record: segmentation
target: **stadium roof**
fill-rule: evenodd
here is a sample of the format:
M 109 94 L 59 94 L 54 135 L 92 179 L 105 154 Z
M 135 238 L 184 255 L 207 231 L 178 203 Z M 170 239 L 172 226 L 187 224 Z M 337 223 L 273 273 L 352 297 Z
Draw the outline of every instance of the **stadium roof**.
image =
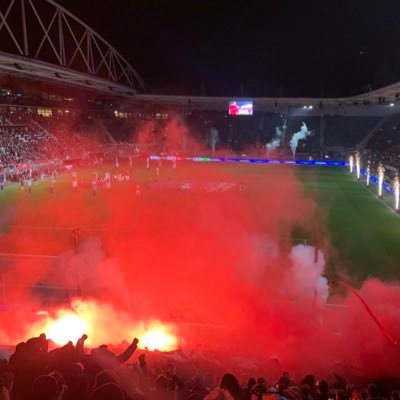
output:
M 130 64 L 106 41 L 91 28 L 67 10 L 51 0 L 9 0 L 7 6 L 0 9 L 0 72 L 17 76 L 22 76 L 47 82 L 56 82 L 71 86 L 94 90 L 100 93 L 131 99 L 135 101 L 200 110 L 226 110 L 230 97 L 184 96 L 146 94 L 147 86 Z M 372 91 L 351 97 L 335 98 L 283 98 L 275 97 L 253 98 L 255 111 L 280 112 L 303 115 L 337 114 L 342 115 L 385 115 L 389 112 L 397 112 L 397 101 L 400 97 L 400 82 Z
M 9 0 L 7 6 L 0 8 L 0 70 L 10 74 L 21 75 L 67 83 L 109 93 L 116 93 L 122 96 L 133 96 L 139 91 L 146 91 L 146 84 L 123 56 L 98 34 L 81 20 L 52 0 Z
M 217 111 L 227 110 L 229 100 L 252 100 L 254 105 L 254 110 L 261 112 L 290 112 L 291 114 L 306 115 L 318 115 L 327 114 L 360 116 L 373 115 L 381 116 L 386 115 L 390 112 L 395 113 L 399 112 L 400 104 L 400 82 L 372 91 L 351 97 L 333 98 L 282 98 L 274 97 L 252 98 L 226 97 L 175 96 L 150 94 L 137 94 L 135 99 L 157 104 L 179 106 L 191 109 Z

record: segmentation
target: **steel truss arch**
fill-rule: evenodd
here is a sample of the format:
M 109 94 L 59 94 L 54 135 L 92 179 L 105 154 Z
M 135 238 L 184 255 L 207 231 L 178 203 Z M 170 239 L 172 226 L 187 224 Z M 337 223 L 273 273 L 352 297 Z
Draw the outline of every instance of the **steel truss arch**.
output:
M 0 2 L 0 65 L 2 56 L 6 57 L 9 62 L 15 56 L 15 70 L 25 70 L 24 66 L 37 62 L 41 65 L 46 65 L 47 70 L 58 71 L 62 75 L 66 73 L 80 77 L 86 74 L 93 87 L 93 82 L 99 81 L 105 87 L 104 80 L 111 83 L 112 91 L 123 92 L 125 87 L 126 93 L 147 92 L 148 88 L 144 81 L 126 59 L 109 43 L 85 23 L 53 0 L 9 0 Z M 6 69 L 13 70 L 9 63 Z M 57 75 L 53 75 L 55 79 L 60 79 Z

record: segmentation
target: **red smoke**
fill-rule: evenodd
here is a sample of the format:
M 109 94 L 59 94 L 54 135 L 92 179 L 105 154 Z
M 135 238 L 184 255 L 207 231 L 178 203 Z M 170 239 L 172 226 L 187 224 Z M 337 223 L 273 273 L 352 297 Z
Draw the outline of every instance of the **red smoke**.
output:
M 306 247 L 298 247 L 296 253 L 302 260 L 302 268 L 297 270 L 299 261 L 293 261 L 291 233 L 294 225 L 301 226 L 304 232 L 314 232 L 315 204 L 302 193 L 292 167 L 242 165 L 240 172 L 228 165 L 178 163 L 177 171 L 165 160 L 158 183 L 154 164 L 145 179 L 139 182 L 142 186 L 141 197 L 135 197 L 135 182 L 114 183 L 111 190 L 101 189 L 95 198 L 83 187 L 74 195 L 69 179 L 57 185 L 54 195 L 34 193 L 17 195 L 9 219 L 5 221 L 0 246 L 2 251 L 31 254 L 60 255 L 60 260 L 15 259 L 4 279 L 17 284 L 7 290 L 6 301 L 22 305 L 23 311 L 43 308 L 37 295 L 27 288 L 39 282 L 69 287 L 72 293 L 80 285 L 83 301 L 72 305 L 78 314 L 89 316 L 96 327 L 90 334 L 93 345 L 105 342 L 117 343 L 134 335 L 157 321 L 172 327 L 184 346 L 192 348 L 199 345 L 222 358 L 227 369 L 233 363 L 239 370 L 241 366 L 234 357 L 245 357 L 261 366 L 268 366 L 267 375 L 276 378 L 284 369 L 296 374 L 314 373 L 325 378 L 334 372 L 365 378 L 399 373 L 397 348 L 392 348 L 357 300 L 349 296 L 341 307 L 329 308 L 320 301 L 316 270 L 323 267 L 314 265 L 314 252 Z M 361 292 L 394 337 L 400 337 L 398 316 L 400 293 L 399 288 L 372 281 L 365 284 Z M 30 323 L 40 317 L 21 318 L 18 310 L 3 316 L 3 340 L 19 340 L 34 329 L 42 328 Z M 81 228 L 81 241 L 78 254 L 73 251 L 72 230 L 75 226 Z M 303 280 L 295 273 L 301 269 Z M 45 307 L 51 312 L 58 307 Z M 144 169 L 144 164 L 133 168 Z

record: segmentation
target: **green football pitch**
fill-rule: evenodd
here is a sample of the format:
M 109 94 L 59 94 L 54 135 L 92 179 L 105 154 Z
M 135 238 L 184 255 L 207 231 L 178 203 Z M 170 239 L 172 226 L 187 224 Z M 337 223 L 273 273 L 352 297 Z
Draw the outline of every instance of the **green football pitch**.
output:
M 321 218 L 321 233 L 329 244 L 329 250 L 326 274 L 332 281 L 338 277 L 350 277 L 354 284 L 359 284 L 368 277 L 376 277 L 387 281 L 398 280 L 400 276 L 400 216 L 393 212 L 393 197 L 386 193 L 383 201 L 378 199 L 376 193 L 376 185 L 372 183 L 370 189 L 366 188 L 364 181 L 357 182 L 345 168 L 338 167 L 288 166 L 276 167 L 261 165 L 237 164 L 225 164 L 218 167 L 226 171 L 235 179 L 242 180 L 252 176 L 259 178 L 268 173 L 268 168 L 292 168 L 303 192 L 315 200 L 317 210 L 315 218 Z M 22 252 L 21 247 L 14 248 L 6 233 L 18 216 L 22 236 L 27 235 L 25 243 L 29 243 L 29 235 L 47 235 L 51 237 L 64 237 L 67 248 L 71 243 L 71 228 L 77 225 L 77 221 L 67 220 L 57 223 L 44 213 L 39 216 L 35 213 L 37 206 L 45 199 L 55 204 L 59 200 L 64 199 L 64 207 L 66 192 L 71 196 L 71 176 L 67 174 L 58 178 L 55 192 L 49 196 L 49 182 L 40 182 L 35 184 L 31 195 L 21 191 L 19 185 L 9 185 L 0 195 L 0 215 L 2 234 L 0 238 L 0 253 L 15 253 Z M 102 203 L 105 190 L 100 190 L 95 199 L 91 194 L 89 184 L 93 170 L 79 171 L 79 179 L 87 182 L 87 188 L 79 192 L 77 197 L 66 203 L 73 215 L 74 202 L 78 201 L 84 204 L 90 214 L 90 225 L 100 227 L 105 210 Z M 160 180 L 189 179 L 195 169 L 202 169 L 202 164 L 198 163 L 163 171 Z M 121 196 L 134 194 L 134 185 L 132 181 L 114 185 L 112 190 L 118 190 Z M 134 180 L 143 186 L 149 179 L 149 173 L 141 166 L 135 169 Z M 293 237 L 302 240 L 313 245 L 314 238 L 300 228 L 293 227 Z M 41 248 L 41 253 L 62 251 L 66 249 L 61 248 Z M 150 197 L 148 205 L 153 201 L 163 201 L 159 193 Z M 23 205 L 14 210 L 13 204 Z M 108 167 L 104 167 L 100 172 L 104 172 Z M 15 216 L 16 211 L 22 215 Z
M 328 273 L 338 274 L 343 273 L 359 281 L 364 280 L 369 277 L 375 277 L 385 280 L 396 280 L 400 278 L 400 216 L 393 211 L 394 200 L 393 195 L 384 192 L 384 200 L 379 200 L 377 196 L 377 186 L 373 182 L 367 189 L 364 176 L 359 182 L 345 168 L 335 167 L 330 168 L 326 167 L 310 168 L 298 168 L 297 174 L 306 192 L 315 198 L 318 207 L 325 214 L 325 231 L 330 240 L 332 247 L 328 268 Z

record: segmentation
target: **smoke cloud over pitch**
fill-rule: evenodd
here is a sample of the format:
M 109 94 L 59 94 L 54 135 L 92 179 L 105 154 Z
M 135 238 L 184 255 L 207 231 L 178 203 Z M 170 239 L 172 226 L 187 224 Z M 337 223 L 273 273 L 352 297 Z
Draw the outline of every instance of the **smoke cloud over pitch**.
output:
M 329 288 L 323 273 L 330 246 L 325 246 L 316 254 L 310 244 L 292 237 L 293 226 L 299 226 L 311 236 L 315 235 L 315 203 L 303 194 L 295 175 L 295 170 L 288 167 L 268 166 L 250 170 L 248 166 L 236 174 L 227 166 L 178 163 L 177 171 L 164 164 L 159 179 L 155 174 L 153 164 L 145 178 L 152 185 L 143 185 L 141 197 L 135 197 L 135 182 L 114 185 L 110 191 L 101 190 L 95 198 L 81 188 L 77 194 L 72 193 L 69 183 L 61 187 L 55 196 L 45 195 L 39 200 L 17 195 L 6 233 L 2 234 L 0 247 L 20 253 L 57 255 L 57 260 L 17 259 L 9 266 L 7 281 L 15 284 L 7 293 L 7 302 L 21 306 L 2 316 L 2 339 L 16 341 L 32 333 L 38 334 L 47 325 L 34 312 L 45 309 L 52 315 L 69 304 L 45 304 L 31 287 L 40 283 L 68 287 L 73 298 L 79 289 L 82 295 L 72 301 L 70 307 L 97 327 L 90 332 L 91 345 L 120 342 L 141 334 L 145 326 L 156 323 L 166 324 L 181 340 L 181 346 L 191 348 L 199 346 L 224 360 L 224 366 L 241 367 L 233 362 L 239 355 L 264 367 L 274 359 L 275 368 L 267 371 L 273 375 L 288 370 L 297 375 L 312 372 L 327 376 L 335 372 L 368 378 L 389 373 L 400 373 L 397 361 L 397 349 L 393 349 L 356 299 L 350 296 L 337 307 L 326 306 Z M 388 286 L 376 281 L 367 281 L 360 291 L 394 336 L 400 338 L 400 324 L 397 316 L 400 305 L 400 291 L 397 285 Z M 169 126 L 174 133 L 166 141 L 172 146 L 179 145 L 183 127 L 177 122 Z M 71 229 L 75 227 L 81 227 L 81 241 L 76 255 L 73 251 Z M 20 228 L 23 226 L 44 227 L 40 231 Z M 190 182 L 192 189 L 181 189 Z M 43 229 L 50 226 L 66 229 Z M 215 191 L 215 187 L 232 189 Z
M 282 127 L 277 126 L 275 132 L 275 134 L 270 142 L 266 144 L 266 149 L 269 151 L 275 150 L 280 147 L 282 139 L 283 139 L 286 133 L 287 129 L 286 119 L 285 121 L 284 119 Z
M 312 131 L 309 131 L 305 122 L 304 123 L 303 121 L 299 132 L 294 133 L 290 141 L 290 145 L 292 152 L 294 158 L 295 156 L 299 141 L 305 139 L 312 134 Z

